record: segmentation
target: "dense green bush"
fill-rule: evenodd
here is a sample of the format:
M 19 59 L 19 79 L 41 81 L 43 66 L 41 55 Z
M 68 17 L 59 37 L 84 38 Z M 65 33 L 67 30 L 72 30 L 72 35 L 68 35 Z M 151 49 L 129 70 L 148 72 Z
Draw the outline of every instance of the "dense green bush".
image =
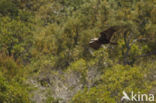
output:
M 27 93 L 25 88 L 20 85 L 22 84 L 19 84 L 14 81 L 10 82 L 12 81 L 9 81 L 5 78 L 4 77 L 1 72 L 0 77 L 0 102 L 3 103 L 30 103 L 29 96 L 28 98 L 28 93 Z
M 8 15 L 12 17 L 19 15 L 18 14 L 18 9 L 14 3 L 13 4 L 12 0 L 1 0 L 0 3 L 0 14 L 4 15 Z
M 133 91 L 137 93 L 139 91 L 142 93 L 148 93 L 151 87 L 151 84 L 146 84 L 149 82 L 145 81 L 144 75 L 145 73 L 144 68 L 136 67 L 124 66 L 120 65 L 116 65 L 112 67 L 107 69 L 103 75 L 101 75 L 100 80 L 97 81 L 92 88 L 86 88 L 83 90 L 79 92 L 73 97 L 72 102 L 73 103 L 111 103 L 109 102 L 113 103 L 120 102 L 122 96 L 123 96 L 122 92 L 125 91 L 128 93 L 132 93 L 130 92 Z
M 29 59 L 26 57 L 30 56 L 29 51 L 29 50 L 32 45 L 32 40 L 31 25 L 29 23 L 25 23 L 19 20 L 14 20 L 8 17 L 1 17 L 0 20 L 1 20 L 0 25 L 0 50 L 1 52 L 6 54 L 7 55 L 12 56 L 16 59 L 22 57 L 23 61 L 25 59 Z
M 4 57 L 0 56 L 0 102 L 3 103 L 30 103 L 29 97 L 28 95 L 27 88 L 28 87 L 24 86 L 23 79 L 24 75 L 22 71 L 25 71 L 23 70 L 22 70 L 20 66 L 17 64 L 16 63 L 13 59 L 8 57 Z

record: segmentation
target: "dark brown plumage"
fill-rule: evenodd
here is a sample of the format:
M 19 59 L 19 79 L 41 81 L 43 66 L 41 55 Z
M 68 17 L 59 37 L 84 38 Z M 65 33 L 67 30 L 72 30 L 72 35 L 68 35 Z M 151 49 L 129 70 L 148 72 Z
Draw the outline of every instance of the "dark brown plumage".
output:
M 102 44 L 110 44 L 108 43 L 113 44 L 118 44 L 116 43 L 112 43 L 111 40 L 112 37 L 116 31 L 119 31 L 117 30 L 121 27 L 117 26 L 112 26 L 114 27 L 111 27 L 104 31 L 100 33 L 100 37 L 98 38 L 91 39 L 90 43 L 89 41 L 89 46 L 92 48 L 97 50 L 98 49 L 99 49 Z

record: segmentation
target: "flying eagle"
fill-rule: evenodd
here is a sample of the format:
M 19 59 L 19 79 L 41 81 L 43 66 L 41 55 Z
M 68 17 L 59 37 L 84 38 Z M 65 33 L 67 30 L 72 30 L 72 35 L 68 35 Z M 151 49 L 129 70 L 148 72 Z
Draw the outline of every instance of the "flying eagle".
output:
M 91 39 L 90 43 L 89 41 L 89 46 L 92 48 L 97 50 L 98 49 L 99 49 L 102 44 L 114 44 L 114 45 L 118 43 L 115 43 L 111 42 L 111 37 L 112 39 L 113 34 L 119 30 L 120 26 L 113 26 L 104 31 L 100 33 L 100 37 L 98 38 Z

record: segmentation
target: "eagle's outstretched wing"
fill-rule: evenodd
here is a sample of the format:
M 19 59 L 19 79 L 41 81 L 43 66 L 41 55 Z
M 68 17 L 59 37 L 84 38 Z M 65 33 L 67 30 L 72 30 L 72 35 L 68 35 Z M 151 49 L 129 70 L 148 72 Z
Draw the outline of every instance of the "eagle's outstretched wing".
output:
M 100 33 L 100 37 L 98 38 L 91 39 L 90 43 L 89 41 L 89 46 L 94 49 L 99 49 L 102 44 L 108 44 L 109 43 L 114 44 L 116 43 L 111 43 L 111 41 L 110 41 L 113 35 L 116 31 L 119 31 L 117 30 L 121 27 L 117 26 L 113 26 L 104 31 Z
M 99 41 L 103 44 L 111 43 L 110 42 L 110 41 L 115 32 L 121 27 L 118 26 L 115 26 L 111 27 L 104 31 L 100 33 Z

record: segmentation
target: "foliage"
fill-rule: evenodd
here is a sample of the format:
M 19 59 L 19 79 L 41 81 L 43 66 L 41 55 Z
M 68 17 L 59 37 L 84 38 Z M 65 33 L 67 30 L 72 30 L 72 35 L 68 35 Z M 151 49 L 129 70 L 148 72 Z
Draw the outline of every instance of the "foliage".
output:
M 19 73 L 23 73 L 18 65 L 14 62 L 12 58 L 6 57 L 5 58 L 1 56 L 0 59 L 0 102 L 3 103 L 30 103 L 30 102 L 28 94 L 27 89 L 23 84 L 23 75 Z
M 0 102 L 3 103 L 30 103 L 27 92 L 26 91 L 20 84 L 8 82 L 5 77 L 4 79 L 2 75 L 0 77 Z
M 142 73 L 139 72 L 143 69 L 139 67 L 133 67 L 127 66 L 117 65 L 113 67 L 106 70 L 104 74 L 102 76 L 101 74 L 100 80 L 95 83 L 96 85 L 97 86 L 87 89 L 85 89 L 74 96 L 72 102 L 77 103 L 105 103 L 109 102 L 113 103 L 120 102 L 120 100 L 122 96 L 122 92 L 123 90 L 129 93 L 132 91 L 136 92 L 139 91 L 143 93 L 148 91 L 149 89 L 150 91 L 150 84 L 147 85 L 147 82 L 144 82 L 143 75 L 144 77 L 145 71 L 142 71 Z
M 17 16 L 18 12 L 18 10 L 15 4 L 10 0 L 1 0 L 0 3 L 0 14 L 5 15 L 9 15 L 13 17 L 13 16 Z
M 155 77 L 156 43 L 156 15 L 155 0 L 78 0 L 0 0 L 0 85 L 0 102 L 5 103 L 30 103 L 28 97 L 34 98 L 27 94 L 27 87 L 25 90 L 25 83 L 29 84 L 31 88 L 36 87 L 36 95 L 38 95 L 38 89 L 41 93 L 43 89 L 50 89 L 53 96 L 42 93 L 41 98 L 47 100 L 47 102 L 60 102 L 64 97 L 65 102 L 70 101 L 76 103 L 102 103 L 106 102 L 111 103 L 119 103 L 122 95 L 122 90 L 126 90 L 129 94 L 131 90 L 143 92 L 147 93 L 154 89 Z M 100 36 L 100 32 L 112 26 L 117 26 L 124 27 L 117 31 L 111 41 L 119 43 L 116 45 L 104 45 L 98 50 L 92 50 L 88 45 L 90 39 Z M 64 85 L 66 95 L 72 94 L 66 98 L 63 93 L 58 96 L 57 93 L 62 86 L 57 86 L 62 83 Z M 66 78 L 67 78 L 76 82 L 71 83 L 72 86 L 66 85 Z M 43 82 L 47 82 L 47 86 L 40 85 L 40 78 L 43 78 Z M 78 83 L 77 86 L 73 83 Z M 68 78 L 73 77 L 72 80 Z M 73 90 L 72 93 L 68 91 Z M 69 89 L 71 88 L 77 88 L 75 89 Z
M 16 59 L 22 57 L 24 60 L 29 54 L 29 49 L 32 45 L 32 38 L 31 27 L 30 25 L 19 20 L 12 20 L 11 18 L 7 17 L 1 17 L 0 20 L 1 18 L 0 27 L 0 50 L 1 52 L 6 54 L 10 56 L 12 56 Z

